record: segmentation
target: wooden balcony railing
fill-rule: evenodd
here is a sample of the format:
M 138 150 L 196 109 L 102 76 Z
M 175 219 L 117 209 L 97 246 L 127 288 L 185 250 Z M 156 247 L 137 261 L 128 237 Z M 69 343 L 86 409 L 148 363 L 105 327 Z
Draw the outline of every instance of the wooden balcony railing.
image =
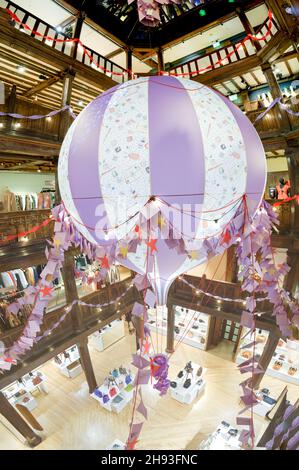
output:
M 75 43 L 71 42 L 58 42 L 55 40 L 65 40 L 69 38 L 65 33 L 59 32 L 52 26 L 14 3 L 6 0 L 0 0 L 0 7 L 2 8 L 11 10 L 21 21 L 24 25 L 28 26 L 28 30 L 18 22 L 14 22 L 14 27 L 17 29 L 41 42 L 70 57 L 73 55 L 74 51 Z M 85 54 L 83 54 L 83 47 L 78 45 L 75 59 L 110 77 L 116 82 L 121 83 L 129 78 L 126 70 L 100 54 L 84 46 L 93 59 L 93 61 Z M 97 67 L 92 61 L 99 64 L 103 69 Z M 119 75 L 115 74 L 115 72 L 121 74 Z M 40 33 L 35 35 L 34 32 Z
M 194 72 L 202 70 L 199 74 L 207 73 L 208 72 L 227 65 L 232 64 L 256 54 L 256 50 L 250 39 L 247 39 L 242 45 L 238 47 L 239 43 L 226 46 L 210 52 L 201 57 L 190 60 L 176 67 L 171 68 L 168 72 L 174 72 L 179 74 L 183 73 L 190 74 L 190 78 L 197 76 Z M 273 24 L 269 35 L 263 40 L 259 42 L 262 48 L 275 36 L 278 30 L 275 20 L 273 18 Z M 269 19 L 267 18 L 258 30 L 256 34 L 261 37 L 265 35 L 268 29 Z
M 0 135 L 3 134 L 12 132 L 17 135 L 26 135 L 26 137 L 37 137 L 44 140 L 59 141 L 59 131 L 61 115 L 58 114 L 48 119 L 47 118 L 35 120 L 25 119 L 16 119 L 6 116 L 0 117 L 0 121 L 1 125 L 0 130 Z M 26 116 L 37 115 L 46 115 L 52 111 L 52 109 L 34 102 L 29 102 L 17 96 L 14 113 Z M 9 113 L 8 106 L 8 88 L 7 90 L 5 104 L 0 106 L 0 112 Z M 20 126 L 16 127 L 18 123 Z M 64 111 L 66 114 L 68 111 Z
M 27 243 L 31 241 L 47 239 L 53 237 L 53 223 L 51 222 L 47 225 L 41 227 L 36 231 L 25 236 L 21 235 L 11 239 L 6 237 L 13 236 L 26 232 L 33 228 L 41 225 L 45 220 L 49 218 L 51 211 L 47 209 L 43 210 L 35 210 L 23 211 L 0 213 L 0 247 L 8 245 L 12 247 L 20 242 Z

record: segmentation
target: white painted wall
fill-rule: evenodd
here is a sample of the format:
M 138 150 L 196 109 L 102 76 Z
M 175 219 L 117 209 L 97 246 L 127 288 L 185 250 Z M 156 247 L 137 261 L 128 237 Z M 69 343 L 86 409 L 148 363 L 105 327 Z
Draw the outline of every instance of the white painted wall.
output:
M 55 184 L 55 175 L 46 173 L 27 173 L 14 171 L 10 171 L 0 170 L 0 194 L 2 194 L 4 188 L 8 187 L 10 191 L 16 193 L 39 192 L 45 187 L 49 187 L 49 183 Z

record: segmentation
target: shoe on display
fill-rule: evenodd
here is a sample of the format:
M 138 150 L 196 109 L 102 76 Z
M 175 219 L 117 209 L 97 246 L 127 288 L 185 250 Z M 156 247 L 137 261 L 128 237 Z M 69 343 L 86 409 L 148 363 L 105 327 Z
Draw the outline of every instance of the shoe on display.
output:
M 178 334 L 179 334 L 180 330 L 177 326 L 174 328 L 175 333 Z
M 202 379 L 199 380 L 195 383 L 199 386 L 202 385 L 203 381 Z
M 193 371 L 193 369 L 191 361 L 187 362 L 187 363 L 185 367 L 185 371 L 188 373 L 192 373 Z
M 172 388 L 176 388 L 177 386 L 177 382 L 173 381 L 170 382 L 170 387 Z
M 187 389 L 188 388 L 190 387 L 191 383 L 191 379 L 186 379 L 186 380 L 183 385 L 183 387 Z
M 200 377 L 202 374 L 203 370 L 201 366 L 200 366 L 197 372 L 197 376 Z
M 182 378 L 184 374 L 184 372 L 182 371 L 180 371 L 177 376 L 178 378 Z

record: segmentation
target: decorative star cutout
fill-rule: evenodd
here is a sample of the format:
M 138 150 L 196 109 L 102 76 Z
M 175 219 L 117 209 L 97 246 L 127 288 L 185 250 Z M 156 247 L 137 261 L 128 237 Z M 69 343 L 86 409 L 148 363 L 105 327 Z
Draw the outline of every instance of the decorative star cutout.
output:
M 227 228 L 222 237 L 221 245 L 226 244 L 230 243 L 231 237 L 230 233 L 228 229 Z
M 143 342 L 143 346 L 142 351 L 144 355 L 148 355 L 149 353 L 150 347 L 150 343 L 148 337 L 146 337 L 146 339 L 144 343 Z
M 109 261 L 107 255 L 106 255 L 102 258 L 100 258 L 101 263 L 101 267 L 105 269 L 109 269 Z
M 162 229 L 167 225 L 166 223 L 166 219 L 161 215 L 159 215 L 158 220 L 158 224 L 160 228 L 161 229 Z
M 121 246 L 119 249 L 119 251 L 120 255 L 124 258 L 126 258 L 129 250 L 128 246 Z
M 54 238 L 54 246 L 58 249 L 60 247 L 61 243 L 62 242 L 58 239 Z
M 195 260 L 198 259 L 198 254 L 196 250 L 192 250 L 189 252 L 188 253 L 189 258 L 191 258 L 191 260 Z
M 52 288 L 47 286 L 45 286 L 41 288 L 39 292 L 42 294 L 42 297 L 45 297 L 51 294 L 52 292 Z
M 138 233 L 140 232 L 140 228 L 138 224 L 136 224 L 134 230 L 137 234 Z
M 156 246 L 157 240 L 158 239 L 151 239 L 150 241 L 146 243 L 149 248 L 150 248 L 151 252 L 152 255 L 155 251 L 158 251 Z

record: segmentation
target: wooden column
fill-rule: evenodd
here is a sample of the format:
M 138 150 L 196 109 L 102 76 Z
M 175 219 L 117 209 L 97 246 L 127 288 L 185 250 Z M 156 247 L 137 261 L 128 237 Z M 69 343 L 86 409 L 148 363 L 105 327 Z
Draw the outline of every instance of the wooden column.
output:
M 235 253 L 235 248 L 234 246 L 230 246 L 227 250 L 226 274 L 226 279 L 225 277 L 226 282 L 230 282 L 234 283 L 238 282 L 237 276 L 238 274 L 238 270 L 237 259 Z
M 248 19 L 244 10 L 240 8 L 237 8 L 236 11 L 241 22 L 247 35 L 250 34 L 255 35 L 255 33 L 254 29 Z M 262 47 L 259 41 L 254 39 L 251 39 L 251 41 L 253 45 L 256 49 L 258 51 L 262 49 Z
M 167 343 L 166 352 L 169 353 L 173 353 L 174 351 L 174 337 L 175 317 L 175 313 L 174 306 L 172 305 L 168 305 L 167 307 L 168 311 L 167 316 Z
M 164 71 L 164 63 L 163 50 L 159 47 L 157 50 L 158 67 L 158 72 Z
M 126 50 L 126 69 L 130 72 L 132 72 L 133 65 L 132 64 L 132 49 L 129 47 L 127 47 Z M 132 80 L 132 74 L 130 73 L 128 73 L 128 80 Z
M 34 447 L 40 444 L 42 440 L 40 436 L 36 434 L 33 430 L 21 416 L 17 411 L 9 402 L 3 394 L 4 393 L 0 392 L 0 412 L 13 427 L 25 438 L 27 442 L 30 447 Z
M 70 252 L 66 252 L 65 256 L 64 263 L 62 270 L 62 275 L 64 283 L 65 293 L 67 305 L 71 303 L 75 300 L 79 299 L 75 278 L 74 271 L 75 266 L 74 263 L 74 256 Z M 82 312 L 81 307 L 77 303 L 73 308 L 71 315 L 74 332 L 78 333 L 81 332 L 82 326 Z
M 269 63 L 264 63 L 261 67 L 266 79 L 272 95 L 273 99 L 278 98 L 282 98 L 282 94 L 278 83 L 275 75 Z M 286 111 L 280 108 L 279 109 L 279 113 L 281 117 L 282 128 L 286 130 L 290 130 L 291 128 L 290 121 Z
M 84 20 L 86 16 L 85 11 L 84 13 L 83 11 L 78 13 L 74 34 L 74 38 L 76 38 L 80 39 L 81 34 L 83 25 L 84 24 Z M 79 42 L 75 42 L 74 44 L 73 57 L 76 60 L 79 43 Z
M 71 70 L 65 75 L 63 81 L 63 92 L 62 96 L 61 107 L 71 104 L 71 98 L 73 82 L 75 77 L 75 73 Z M 64 112 L 60 114 L 59 140 L 63 140 L 72 122 L 72 119 L 68 111 L 64 111 Z
M 77 344 L 78 349 L 80 354 L 81 363 L 83 370 L 85 374 L 86 380 L 89 388 L 89 392 L 92 393 L 97 387 L 97 383 L 94 372 L 93 366 L 92 364 L 88 346 L 88 339 L 86 338 Z
M 287 257 L 287 263 L 290 267 L 291 269 L 290 270 L 285 277 L 284 282 L 284 288 L 289 292 L 294 295 L 296 287 L 296 285 L 299 281 L 299 253 L 297 252 L 293 252 L 290 250 L 288 250 Z
M 290 182 L 291 186 L 291 196 L 299 194 L 299 161 L 298 157 L 299 151 L 298 149 L 287 148 L 285 154 L 287 161 L 289 177 Z M 295 201 L 290 203 L 291 207 L 291 234 L 298 235 L 299 233 L 299 206 Z
M 253 386 L 255 389 L 259 388 L 261 382 L 269 365 L 274 353 L 276 349 L 280 338 L 278 336 L 274 335 L 273 335 L 271 331 L 269 331 L 269 335 L 262 354 L 259 361 L 258 366 L 264 371 L 263 373 L 254 375 L 253 380 Z
M 13 85 L 8 99 L 8 108 L 7 112 L 10 113 L 15 113 L 16 109 L 16 99 L 17 97 L 16 92 L 17 88 L 16 85 Z M 8 133 L 10 131 L 11 131 L 13 123 L 13 118 L 9 116 L 6 117 L 7 123 L 6 125 Z

